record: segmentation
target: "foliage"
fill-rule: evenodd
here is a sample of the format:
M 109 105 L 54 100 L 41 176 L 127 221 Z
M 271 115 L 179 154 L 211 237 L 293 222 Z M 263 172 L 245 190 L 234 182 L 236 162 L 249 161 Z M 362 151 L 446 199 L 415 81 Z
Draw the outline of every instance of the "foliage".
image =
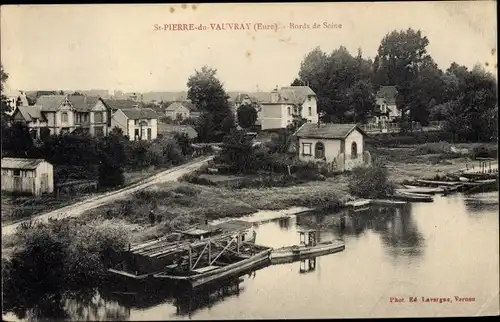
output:
M 174 138 L 176 141 L 181 150 L 183 155 L 189 155 L 193 152 L 192 141 L 189 137 L 187 133 L 175 133 Z
M 36 157 L 37 153 L 34 145 L 33 140 L 30 134 L 29 129 L 26 124 L 16 122 L 11 125 L 9 125 L 2 120 L 2 156 L 19 157 L 23 158 L 30 157 Z
M 163 116 L 159 118 L 159 121 L 166 124 L 174 124 L 174 120 L 169 116 Z
M 233 126 L 227 117 L 233 117 L 226 93 L 221 82 L 216 77 L 216 70 L 204 65 L 200 70 L 195 70 L 194 75 L 190 76 L 187 83 L 188 89 L 188 99 L 201 110 L 203 118 L 199 124 L 201 131 L 197 131 L 202 142 L 208 142 L 220 139 L 231 131 Z M 234 119 L 232 123 L 234 124 Z
M 189 117 L 184 119 L 179 123 L 182 125 L 187 125 L 196 126 L 197 122 L 197 118 Z
M 353 169 L 349 176 L 349 180 L 348 187 L 351 194 L 363 198 L 383 198 L 392 193 L 394 189 L 394 184 L 388 180 L 388 171 L 386 167 L 378 162 L 374 162 L 370 167 L 357 167 Z
M 219 158 L 223 163 L 231 167 L 236 173 L 246 173 L 254 171 L 256 167 L 256 163 L 255 148 L 251 139 L 247 136 L 245 131 L 237 130 L 233 130 L 226 136 L 224 138 L 222 149 L 220 153 Z
M 237 115 L 238 123 L 241 127 L 246 129 L 250 128 L 255 125 L 255 123 L 257 120 L 258 114 L 256 108 L 251 104 L 243 104 L 237 108 Z

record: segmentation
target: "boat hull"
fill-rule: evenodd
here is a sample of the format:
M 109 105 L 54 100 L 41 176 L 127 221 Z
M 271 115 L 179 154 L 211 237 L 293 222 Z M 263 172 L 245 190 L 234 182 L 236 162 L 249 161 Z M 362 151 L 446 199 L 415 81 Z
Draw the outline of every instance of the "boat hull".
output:
M 271 253 L 271 263 L 274 264 L 291 261 L 296 261 L 306 259 L 312 257 L 320 256 L 334 253 L 342 251 L 345 249 L 345 244 L 341 243 L 333 243 L 331 244 L 318 245 L 314 247 L 306 247 L 300 246 L 294 251 L 292 246 L 274 250 Z
M 393 194 L 392 198 L 399 200 L 407 201 L 412 202 L 433 202 L 433 197 L 429 195 L 420 194 L 405 192 L 397 191 Z
M 267 261 L 268 263 L 271 249 L 268 249 L 248 258 L 232 264 L 205 273 L 188 276 L 181 276 L 161 273 L 153 275 L 156 279 L 165 279 L 180 282 L 188 282 L 193 287 L 197 287 L 220 279 L 224 279 L 238 274 L 254 267 L 260 266 Z

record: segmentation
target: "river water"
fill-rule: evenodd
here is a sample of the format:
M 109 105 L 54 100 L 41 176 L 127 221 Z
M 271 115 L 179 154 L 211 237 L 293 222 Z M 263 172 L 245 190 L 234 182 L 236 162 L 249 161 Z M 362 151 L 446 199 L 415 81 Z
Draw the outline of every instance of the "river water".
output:
M 345 212 L 334 214 L 316 214 L 266 222 L 257 225 L 257 243 L 277 247 L 299 243 L 297 229 L 320 224 L 324 227 L 319 235 L 321 240 L 342 239 L 346 246 L 345 251 L 304 261 L 266 267 L 245 275 L 225 286 L 188 294 L 172 294 L 167 290 L 118 292 L 117 288 L 107 288 L 89 300 L 63 300 L 60 309 L 67 318 L 73 320 L 112 320 L 221 319 L 301 318 L 470 316 L 499 314 L 499 199 L 498 192 L 466 196 L 459 194 L 447 197 L 435 196 L 434 203 L 415 203 L 397 207 L 381 208 L 374 207 L 362 212 Z M 425 302 L 431 298 L 449 298 L 451 302 Z M 455 297 L 470 298 L 468 302 L 458 301 Z M 39 307 L 36 315 L 47 317 Z M 390 298 L 403 298 L 405 302 L 396 302 Z M 7 314 L 8 319 L 17 319 L 15 315 Z M 417 302 L 409 302 L 412 296 Z

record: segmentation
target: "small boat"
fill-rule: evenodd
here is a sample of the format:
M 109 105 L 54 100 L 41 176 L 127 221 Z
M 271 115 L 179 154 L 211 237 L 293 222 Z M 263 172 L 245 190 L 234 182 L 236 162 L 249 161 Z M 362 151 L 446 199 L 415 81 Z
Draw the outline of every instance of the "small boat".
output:
M 339 240 L 333 241 L 316 242 L 316 236 L 315 231 L 311 230 L 299 231 L 300 235 L 300 244 L 298 245 L 286 246 L 272 250 L 270 257 L 272 264 L 278 264 L 278 263 L 300 260 L 310 257 L 314 257 L 339 252 L 345 250 L 345 243 Z
M 498 190 L 498 181 L 494 179 L 489 179 L 491 180 L 480 180 L 484 182 L 481 183 L 477 181 L 474 183 L 478 184 L 474 186 L 467 186 L 465 190 L 463 192 L 466 194 L 470 194 L 477 193 L 494 191 Z
M 371 200 L 367 199 L 359 199 L 357 200 L 349 201 L 345 203 L 345 206 L 350 207 L 351 207 L 356 210 L 361 209 L 367 209 L 370 204 L 371 204 Z
M 430 188 L 425 187 L 421 187 L 409 185 L 403 185 L 408 191 L 406 192 L 416 193 L 427 194 L 431 194 L 443 193 L 444 191 L 445 190 L 441 187 L 428 187 Z
M 392 196 L 392 198 L 399 200 L 402 200 L 412 202 L 433 202 L 433 197 L 429 195 L 423 194 L 414 193 L 402 191 L 402 189 L 398 189 L 400 190 L 396 190 Z
M 381 199 L 376 199 L 372 200 L 372 202 L 373 205 L 382 206 L 388 206 L 403 205 L 408 204 L 406 203 L 408 202 L 399 200 Z
M 427 180 L 416 180 L 416 183 L 418 183 L 424 186 L 437 186 L 435 187 L 444 186 L 456 186 L 454 185 L 462 184 L 462 182 L 450 181 L 445 181 Z

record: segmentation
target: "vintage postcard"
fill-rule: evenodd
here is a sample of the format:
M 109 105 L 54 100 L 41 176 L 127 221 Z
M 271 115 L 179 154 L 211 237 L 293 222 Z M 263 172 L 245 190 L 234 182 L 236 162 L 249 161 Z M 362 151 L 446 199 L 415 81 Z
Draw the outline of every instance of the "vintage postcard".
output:
M 499 250 L 497 22 L 495 1 L 425 1 L 415 2 L 190 4 L 8 5 L 1 6 L 1 58 L 2 318 L 6 321 L 66 320 L 70 321 L 127 320 L 349 318 L 494 316 L 499 314 Z

